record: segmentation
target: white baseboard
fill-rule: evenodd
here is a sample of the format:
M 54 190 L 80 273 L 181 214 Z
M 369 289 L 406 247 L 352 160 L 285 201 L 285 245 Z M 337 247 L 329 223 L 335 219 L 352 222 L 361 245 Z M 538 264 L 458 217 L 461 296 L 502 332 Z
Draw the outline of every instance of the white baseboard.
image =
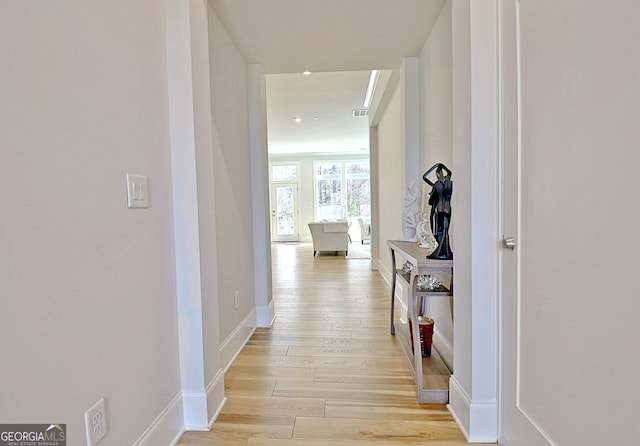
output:
M 383 279 L 390 288 L 391 286 L 391 278 L 393 273 L 392 272 L 384 263 L 379 262 L 379 260 L 377 260 L 377 264 L 378 270 L 381 275 Z
M 216 420 L 227 400 L 224 391 L 224 373 L 242 349 L 254 331 L 255 311 L 251 311 L 241 322 L 227 339 L 221 344 L 220 349 L 222 367 L 208 384 L 204 392 L 179 393 L 160 414 L 132 446 L 176 445 L 185 431 L 208 431 Z
M 458 382 L 455 376 L 451 376 L 449 383 L 449 403 L 447 407 L 449 411 L 457 423 L 467 440 L 469 437 L 468 433 L 469 429 L 469 415 L 471 402 L 469 397 L 463 388 Z
M 451 343 L 446 339 L 438 329 L 434 326 L 433 340 L 433 344 L 438 353 L 449 369 L 452 370 L 453 358 L 453 347 Z
M 501 446 L 510 446 L 510 443 L 507 441 L 501 436 L 498 439 L 498 444 Z
M 205 431 L 209 430 L 208 424 L 207 405 L 207 397 L 206 392 L 183 392 L 184 420 L 184 429 L 188 431 Z
M 184 432 L 183 421 L 183 403 L 182 394 L 178 393 L 173 399 L 162 411 L 158 416 L 133 445 L 134 446 L 146 446 L 165 445 L 175 446 L 178 442 Z
M 210 429 L 219 415 L 227 400 L 225 395 L 224 380 L 224 370 L 220 369 L 218 372 L 206 387 L 207 402 L 207 406 L 209 409 L 209 417 L 208 428 Z
M 256 307 L 256 323 L 257 327 L 263 327 L 267 328 L 272 326 L 272 325 L 275 320 L 275 309 L 273 299 L 267 306 L 260 306 Z
M 221 343 L 220 348 L 221 368 L 226 371 L 245 345 L 255 330 L 256 313 L 253 309 L 238 325 L 228 337 Z
M 487 401 L 473 401 L 454 376 L 450 377 L 450 401 L 447 407 L 469 443 L 496 443 L 498 436 L 498 412 L 497 401 L 493 400 Z

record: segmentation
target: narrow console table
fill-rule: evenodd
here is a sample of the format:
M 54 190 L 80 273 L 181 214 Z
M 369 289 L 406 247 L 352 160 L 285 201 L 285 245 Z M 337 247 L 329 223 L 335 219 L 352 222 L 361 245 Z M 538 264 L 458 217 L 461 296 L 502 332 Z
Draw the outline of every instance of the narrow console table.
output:
M 418 323 L 418 317 L 423 315 L 425 299 L 431 296 L 447 296 L 452 300 L 453 260 L 436 260 L 427 258 L 425 249 L 419 247 L 415 242 L 391 241 L 386 241 L 391 251 L 392 267 L 391 312 L 391 334 L 396 336 L 409 363 L 416 385 L 418 403 L 447 403 L 449 396 L 449 382 L 450 372 L 434 348 L 429 358 L 422 357 L 422 353 Z M 442 285 L 439 289 L 432 291 L 420 291 L 417 286 L 420 275 L 429 275 L 449 278 L 447 287 Z M 396 278 L 403 281 L 408 288 L 407 302 L 402 302 L 402 296 L 396 297 Z M 396 264 L 398 256 L 411 264 L 412 268 L 410 272 L 404 270 Z M 409 324 L 409 319 L 414 322 Z

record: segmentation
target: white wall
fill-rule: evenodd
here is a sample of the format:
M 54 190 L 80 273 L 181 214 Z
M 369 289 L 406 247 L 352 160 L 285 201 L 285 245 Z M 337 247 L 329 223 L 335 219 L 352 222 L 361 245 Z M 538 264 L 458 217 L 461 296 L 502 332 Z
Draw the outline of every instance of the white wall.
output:
M 453 164 L 452 102 L 453 76 L 452 71 L 451 0 L 447 0 L 419 55 L 421 91 L 420 90 L 421 136 L 420 142 L 421 150 L 420 164 L 424 171 L 437 162 L 441 162 L 451 168 Z
M 378 205 L 380 210 L 379 214 L 378 231 L 380 243 L 379 255 L 380 263 L 380 270 L 390 283 L 391 265 L 390 251 L 386 245 L 386 240 L 396 240 L 402 237 L 402 214 L 404 207 L 405 184 L 404 175 L 404 159 L 402 147 L 402 105 L 401 96 L 403 92 L 403 82 L 399 81 L 395 88 L 388 104 L 378 124 L 378 162 L 377 171 L 379 186 L 378 194 L 379 198 Z
M 420 169 L 423 174 L 436 163 L 444 163 L 448 168 L 453 170 L 452 90 L 451 2 L 447 0 L 419 55 L 420 79 Z M 449 368 L 453 369 L 453 324 L 450 297 L 434 297 L 427 300 L 426 314 L 434 320 L 434 345 Z M 456 219 L 455 181 L 457 172 L 453 171 L 454 194 L 452 200 L 452 226 L 450 230 L 451 245 L 455 256 L 455 243 L 453 239 L 453 225 Z M 423 182 L 423 194 L 424 210 L 428 212 L 428 195 L 431 189 L 429 185 Z
M 0 2 L 0 51 L 5 61 L 0 69 L 0 207 L 0 274 L 2 310 L 0 316 L 0 411 L 2 422 L 39 423 L 48 421 L 67 424 L 69 444 L 84 444 L 84 412 L 101 397 L 106 397 L 110 431 L 101 445 L 133 444 L 180 392 L 171 192 L 164 3 L 145 0 L 133 3 L 117 0 L 105 3 L 59 1 L 54 3 Z M 125 172 L 149 176 L 151 206 L 147 210 L 126 208 Z
M 380 270 L 389 282 L 392 266 L 385 240 L 402 238 L 402 214 L 404 207 L 405 185 L 417 178 L 436 162 L 441 162 L 453 169 L 452 124 L 452 86 L 451 3 L 446 2 L 438 19 L 416 60 L 407 59 L 397 74 L 397 83 L 394 76 L 389 83 L 389 88 L 393 93 L 389 100 L 381 101 L 381 109 L 376 111 L 374 124 L 378 123 L 379 148 L 380 158 L 378 163 L 380 208 L 386 210 L 380 214 Z M 448 298 L 429 299 L 427 312 L 436 322 L 434 344 L 451 369 L 453 360 L 453 332 L 450 302 Z M 411 104 L 402 97 L 419 95 L 418 116 L 414 122 L 407 119 L 407 109 Z M 424 183 L 424 202 L 427 202 L 430 188 Z M 412 139 L 414 132 L 419 140 L 419 147 L 414 147 L 416 143 Z M 415 63 L 415 85 L 412 77 Z M 407 151 L 415 152 L 407 159 Z M 409 137 L 403 137 L 403 132 L 409 132 Z M 417 165 L 413 159 L 420 160 Z
M 209 5 L 209 34 L 211 89 L 211 102 L 213 122 L 213 155 L 212 159 L 215 197 L 215 216 L 217 271 L 217 281 L 220 319 L 219 323 L 220 339 L 222 343 L 232 343 L 231 352 L 236 354 L 239 343 L 248 337 L 255 326 L 255 310 L 253 262 L 253 232 L 250 147 L 249 142 L 247 64 Z M 239 291 L 239 305 L 236 309 L 235 291 Z M 226 364 L 232 357 L 226 356 L 222 359 Z

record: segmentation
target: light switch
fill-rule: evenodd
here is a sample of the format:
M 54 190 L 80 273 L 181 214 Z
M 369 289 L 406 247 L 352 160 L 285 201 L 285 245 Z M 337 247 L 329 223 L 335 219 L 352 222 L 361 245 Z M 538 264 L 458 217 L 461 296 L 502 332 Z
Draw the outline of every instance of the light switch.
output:
M 149 201 L 148 178 L 145 176 L 129 174 L 126 174 L 127 182 L 127 202 L 128 208 L 149 208 Z

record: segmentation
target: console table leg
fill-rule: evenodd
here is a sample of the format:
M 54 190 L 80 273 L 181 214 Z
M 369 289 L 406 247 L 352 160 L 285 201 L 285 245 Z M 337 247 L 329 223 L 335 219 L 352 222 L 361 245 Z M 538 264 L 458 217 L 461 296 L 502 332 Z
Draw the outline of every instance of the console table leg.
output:
M 397 270 L 396 270 L 395 251 L 391 247 L 392 276 L 391 293 L 391 303 L 390 307 L 391 311 L 390 318 L 390 325 L 391 335 L 395 335 L 394 316 L 395 298 L 396 278 Z

